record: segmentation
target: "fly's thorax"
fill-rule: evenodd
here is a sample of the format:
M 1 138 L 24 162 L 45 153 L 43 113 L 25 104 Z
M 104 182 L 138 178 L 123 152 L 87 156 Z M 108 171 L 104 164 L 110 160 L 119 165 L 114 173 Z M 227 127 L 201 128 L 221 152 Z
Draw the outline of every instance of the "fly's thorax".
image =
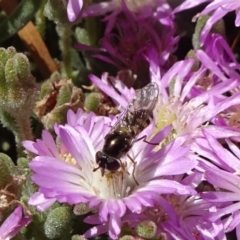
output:
M 105 137 L 105 143 L 103 149 L 103 153 L 114 158 L 119 158 L 129 150 L 131 146 L 131 138 L 122 131 L 117 131 L 110 134 Z

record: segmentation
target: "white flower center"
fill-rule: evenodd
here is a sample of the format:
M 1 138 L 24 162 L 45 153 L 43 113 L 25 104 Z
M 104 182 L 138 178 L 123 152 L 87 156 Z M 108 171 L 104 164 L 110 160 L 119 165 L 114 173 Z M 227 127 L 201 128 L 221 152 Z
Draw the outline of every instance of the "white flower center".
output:
M 132 173 L 133 175 L 133 164 L 129 161 L 126 165 L 124 162 L 123 167 L 122 167 L 118 170 L 115 172 L 111 172 L 106 170 L 106 173 L 102 177 L 101 170 L 97 170 L 96 172 L 91 172 L 92 178 L 91 187 L 96 195 L 104 199 L 121 199 L 129 195 L 132 190 L 137 184 L 134 179 Z M 123 159 L 120 160 L 123 161 Z
M 171 135 L 167 138 L 167 142 L 171 141 L 171 140 L 176 138 L 178 136 L 188 133 L 192 133 L 191 124 L 192 119 L 197 113 L 202 106 L 197 107 L 199 108 L 194 108 L 191 106 L 191 102 L 182 103 L 177 97 L 173 97 L 166 103 L 161 103 L 155 108 L 157 109 L 155 114 L 156 120 L 156 127 L 154 133 L 155 134 L 168 125 L 172 124 L 173 129 L 172 130 Z
M 137 184 L 133 176 L 133 164 L 127 157 L 123 157 L 122 161 L 123 165 L 120 169 L 115 172 L 111 172 L 105 169 L 105 173 L 103 177 L 102 175 L 101 168 L 94 172 L 93 169 L 98 167 L 95 161 L 89 161 L 90 165 L 83 167 L 82 172 L 82 177 L 83 178 L 79 179 L 80 185 L 88 191 L 97 196 L 104 199 L 121 199 L 129 195 L 131 191 L 135 188 Z M 69 154 L 66 154 L 61 157 L 64 161 L 77 167 L 75 159 Z

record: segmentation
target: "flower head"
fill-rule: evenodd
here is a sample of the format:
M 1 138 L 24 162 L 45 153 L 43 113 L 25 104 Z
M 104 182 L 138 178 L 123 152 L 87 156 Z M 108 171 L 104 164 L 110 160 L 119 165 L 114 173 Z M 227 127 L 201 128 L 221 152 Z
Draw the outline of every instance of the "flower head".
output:
M 159 100 L 155 111 L 156 125 L 156 132 L 172 123 L 172 133 L 167 140 L 188 134 L 195 138 L 201 135 L 201 128 L 209 129 L 207 130 L 216 132 L 216 127 L 206 124 L 211 121 L 222 112 L 231 107 L 236 106 L 240 103 L 239 93 L 233 94 L 230 98 L 223 95 L 239 86 L 238 74 L 233 67 L 235 64 L 227 63 L 226 59 L 222 59 L 217 64 L 217 58 L 215 62 L 205 53 L 201 50 L 196 51 L 197 60 L 202 64 L 197 71 L 192 70 L 196 59 L 189 59 L 182 61 L 176 62 L 163 76 L 159 67 L 159 57 L 151 46 L 146 51 L 146 57 L 150 66 L 150 74 L 152 82 L 157 82 L 159 86 Z M 105 93 L 113 99 L 118 106 L 126 107 L 127 100 L 131 89 L 126 88 L 123 83 L 119 84 L 117 79 L 113 82 L 117 84 L 117 88 L 120 93 L 117 93 L 113 87 L 109 84 L 105 75 L 103 75 L 101 80 L 94 76 L 90 76 L 91 81 Z M 206 76 L 211 79 L 211 87 L 207 87 L 204 92 L 199 82 L 205 80 Z
M 202 135 L 201 128 L 205 129 L 213 134 L 221 135 L 222 128 L 218 129 L 213 125 L 208 123 L 214 123 L 218 126 L 226 126 L 225 131 L 232 132 L 230 125 L 220 124 L 217 122 L 221 114 L 225 111 L 229 112 L 240 104 L 239 91 L 230 97 L 226 97 L 225 93 L 232 91 L 239 86 L 239 78 L 236 69 L 238 65 L 234 62 L 228 61 L 229 51 L 222 40 L 217 38 L 211 42 L 214 45 L 219 45 L 222 52 L 225 53 L 225 57 L 217 58 L 217 54 L 212 49 L 213 55 L 216 59 L 212 59 L 205 53 L 201 50 L 196 51 L 196 56 L 201 65 L 197 71 L 192 68 L 196 60 L 192 58 L 177 62 L 162 76 L 159 66 L 159 57 L 151 46 L 147 49 L 145 57 L 149 63 L 151 80 L 159 85 L 159 98 L 156 109 L 154 113 L 156 121 L 155 133 L 171 124 L 172 128 L 171 133 L 163 143 L 164 144 L 172 139 L 189 134 L 188 141 L 194 141 L 194 139 Z M 107 95 L 111 97 L 117 106 L 122 110 L 126 107 L 129 100 L 129 96 L 134 93 L 134 89 L 129 89 L 118 79 L 111 78 L 111 81 L 116 87 L 109 83 L 107 74 L 103 74 L 101 80 L 92 74 L 89 79 Z M 204 91 L 200 82 L 205 81 L 207 76 L 211 82 L 211 87 L 208 85 Z
M 183 145 L 187 137 L 178 138 L 159 150 L 155 150 L 155 146 L 141 141 L 136 142 L 132 147 L 128 153 L 129 157 L 126 155 L 121 158 L 121 167 L 115 172 L 106 171 L 103 177 L 100 170 L 92 171 L 98 166 L 95 160 L 95 155 L 97 151 L 101 151 L 104 143 L 104 138 L 106 134 L 111 128 L 109 123 L 112 123 L 112 119 L 105 117 L 98 117 L 91 113 L 87 115 L 80 110 L 76 115 L 70 111 L 68 115 L 68 124 L 64 125 L 59 125 L 55 130 L 62 145 L 58 147 L 48 132 L 43 132 L 43 140 L 39 140 L 35 143 L 30 141 L 23 143 L 26 148 L 33 151 L 39 155 L 30 162 L 30 167 L 34 172 L 32 179 L 39 187 L 39 192 L 30 199 L 30 203 L 43 208 L 50 205 L 48 201 L 54 202 L 55 200 L 72 204 L 87 203 L 90 209 L 94 209 L 102 225 L 109 225 L 107 230 L 111 238 L 115 238 L 119 235 L 121 226 L 121 218 L 125 215 L 127 211 L 140 213 L 145 206 L 150 206 L 154 204 L 155 195 L 161 193 L 172 193 L 182 195 L 194 194 L 196 192 L 192 188 L 166 178 L 164 176 L 184 173 L 192 169 L 197 163 L 193 160 L 188 159 L 188 151 L 189 147 Z M 170 127 L 166 127 L 163 131 L 159 132 L 151 141 L 160 142 L 169 134 Z M 145 135 L 150 136 L 152 129 L 151 125 L 141 133 L 139 137 Z M 91 236 L 100 234 L 101 227 L 95 227 L 96 231 L 91 231 Z M 174 161 L 178 162 L 177 166 Z M 177 156 L 174 152 L 178 152 Z
M 159 68 L 157 55 L 150 49 L 147 57 L 148 57 L 150 64 L 151 79 L 159 84 L 160 97 L 159 104 L 156 108 L 158 112 L 156 115 L 156 121 L 159 125 L 156 127 L 161 128 L 169 124 L 173 124 L 173 138 L 187 133 L 195 138 L 201 134 L 200 128 L 205 128 L 210 131 L 216 128 L 214 126 L 210 126 L 206 123 L 210 122 L 213 118 L 226 109 L 232 106 L 239 104 L 239 92 L 228 98 L 223 94 L 239 86 L 239 81 L 235 74 L 231 74 L 232 69 L 226 68 L 222 68 L 214 62 L 201 50 L 196 51 L 197 58 L 201 63 L 201 67 L 196 71 L 193 70 L 194 59 L 189 59 L 175 63 L 162 77 Z M 203 79 L 210 69 L 212 79 L 214 79 L 215 85 L 203 92 L 196 84 L 199 80 Z M 228 76 L 227 78 L 224 73 Z
M 174 26 L 170 8 L 165 7 L 164 3 L 161 3 L 158 8 L 151 8 L 150 13 L 144 9 L 138 13 L 133 12 L 129 10 L 125 2 L 121 0 L 122 4 L 121 9 L 104 18 L 104 22 L 106 22 L 106 29 L 104 35 L 99 42 L 100 44 L 99 48 L 92 48 L 93 52 L 92 56 L 117 67 L 118 70 L 124 70 L 129 69 L 132 73 L 132 78 L 138 82 L 137 86 L 143 86 L 149 79 L 149 65 L 145 57 L 145 50 L 149 45 L 153 46 L 155 50 L 159 55 L 161 69 L 165 69 L 172 64 L 170 56 L 174 52 L 178 37 L 174 37 Z M 82 50 L 89 50 L 89 47 L 79 43 L 75 46 Z
M 199 195 L 209 203 L 215 204 L 209 209 L 209 215 L 208 219 L 212 222 L 218 221 L 222 218 L 223 225 L 226 232 L 231 232 L 235 227 L 239 238 L 238 232 L 240 225 L 239 217 L 240 201 L 239 195 L 240 191 L 239 186 L 240 180 L 239 176 L 240 170 L 240 166 L 239 162 L 240 156 L 239 147 L 230 139 L 239 136 L 239 131 L 225 132 L 223 128 L 224 135 L 223 133 L 221 141 L 225 144 L 223 145 L 213 136 L 205 131 L 203 132 L 205 137 L 197 139 L 194 145 L 193 150 L 197 151 L 202 158 L 199 167 L 201 167 L 204 174 L 204 178 L 216 188 L 211 191 L 204 192 Z
M 140 223 L 147 221 L 154 222 L 157 228 L 155 237 L 167 236 L 167 239 L 190 239 L 194 240 L 199 239 L 217 239 L 223 236 L 223 227 L 220 221 L 213 223 L 208 219 L 209 215 L 209 210 L 214 204 L 202 199 L 200 195 L 190 196 L 182 196 L 171 194 L 165 194 L 156 197 L 156 201 L 154 207 L 146 207 L 144 211 L 140 214 L 130 213 L 125 216 L 125 220 L 131 228 L 135 230 Z M 185 177 L 183 174 L 172 178 L 179 182 L 186 185 L 192 186 L 198 189 L 203 179 L 203 173 L 199 172 L 194 172 Z

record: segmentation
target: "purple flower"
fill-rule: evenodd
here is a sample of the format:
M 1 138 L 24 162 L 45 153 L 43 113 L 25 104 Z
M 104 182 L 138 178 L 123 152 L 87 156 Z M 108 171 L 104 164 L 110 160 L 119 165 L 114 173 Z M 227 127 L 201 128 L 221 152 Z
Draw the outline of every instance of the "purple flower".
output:
M 228 98 L 223 96 L 225 93 L 239 86 L 239 80 L 234 78 L 227 78 L 224 73 L 229 76 L 230 69 L 225 68 L 224 71 L 219 67 L 201 50 L 196 51 L 196 55 L 201 64 L 201 66 L 198 71 L 193 71 L 193 66 L 195 62 L 195 59 L 189 59 L 177 62 L 162 76 L 159 67 L 157 54 L 150 48 L 147 56 L 150 66 L 150 72 L 152 81 L 157 82 L 159 86 L 159 102 L 156 108 L 156 112 L 155 114 L 157 129 L 161 129 L 167 125 L 172 124 L 173 128 L 171 138 L 188 134 L 195 138 L 201 135 L 200 129 L 204 128 L 215 131 L 215 126 L 210 126 L 205 123 L 212 121 L 213 118 L 226 109 L 240 103 L 239 92 Z M 204 78 L 208 71 L 211 71 L 211 76 L 215 81 L 215 85 L 204 91 L 196 88 L 196 83 L 200 80 Z
M 99 48 L 94 47 L 90 47 L 80 43 L 76 44 L 76 47 L 82 50 L 93 51 L 92 56 L 117 67 L 118 70 L 124 70 L 128 69 L 131 70 L 133 79 L 137 79 L 137 81 L 146 84 L 149 77 L 149 65 L 144 55 L 146 48 L 150 45 L 154 47 L 155 51 L 159 54 L 160 64 L 161 68 L 166 69 L 172 64 L 170 56 L 175 50 L 175 46 L 178 40 L 178 37 L 174 37 L 175 30 L 170 8 L 165 6 L 166 4 L 159 5 L 159 7 L 153 10 L 152 8 L 148 10 L 144 8 L 141 12 L 136 13 L 129 10 L 126 3 L 121 1 L 122 6 L 119 10 L 104 18 L 103 22 L 106 22 L 106 27 L 104 35 L 99 42 L 100 44 Z
M 228 13 L 232 11 L 236 11 L 235 27 L 239 27 L 240 25 L 240 1 L 238 0 L 231 0 L 227 1 L 223 0 L 212 0 L 212 2 L 208 4 L 205 8 L 200 14 L 202 15 L 211 13 L 211 15 L 206 24 L 202 32 L 201 41 L 203 43 L 204 43 L 214 23 L 221 19 Z M 209 2 L 209 0 L 186 0 L 178 7 L 174 10 L 174 13 L 176 13 L 196 6 L 200 4 L 205 2 Z
M 235 81 L 236 85 L 229 90 L 229 92 L 236 92 L 236 88 L 239 86 L 238 82 L 240 78 L 239 72 L 240 66 L 237 62 L 235 57 L 233 53 L 225 39 L 221 36 L 217 34 L 211 34 L 208 38 L 204 47 L 204 51 L 199 50 L 195 51 L 196 56 L 195 56 L 197 64 L 201 64 L 198 71 L 202 69 L 204 71 L 202 76 L 199 79 L 192 87 L 192 91 L 195 95 L 199 95 L 199 94 L 216 87 L 215 85 L 227 80 Z M 222 99 L 225 97 L 220 95 L 215 95 L 215 101 L 218 97 Z M 194 66 L 195 69 L 198 66 Z
M 0 239 L 7 240 L 11 239 L 13 237 L 19 232 L 21 228 L 27 225 L 31 222 L 31 218 L 29 217 L 23 217 L 22 214 L 22 207 L 20 206 L 16 208 L 13 213 L 9 215 L 9 216 L 3 223 L 0 227 Z
M 151 221 L 155 223 L 157 227 L 157 232 L 155 237 L 166 236 L 167 239 L 187 239 L 191 240 L 200 239 L 223 239 L 224 234 L 223 227 L 220 220 L 214 223 L 208 220 L 209 210 L 214 204 L 211 203 L 204 200 L 198 195 L 188 197 L 170 194 L 166 194 L 161 196 L 156 196 L 156 202 L 154 207 L 148 207 L 139 215 L 132 213 L 126 215 L 125 220 L 133 229 L 140 223 L 143 221 Z M 196 172 L 194 173 L 190 173 L 186 178 L 182 175 L 172 178 L 185 185 L 196 187 L 203 181 L 202 173 Z
M 28 164 L 34 172 L 32 179 L 39 187 L 39 192 L 34 195 L 30 198 L 30 203 L 43 209 L 43 202 L 48 207 L 51 201 L 65 202 L 72 204 L 87 203 L 90 209 L 94 209 L 98 220 L 94 219 L 91 223 L 95 225 L 100 224 L 89 231 L 86 236 L 90 237 L 101 234 L 103 227 L 108 232 L 110 237 L 114 239 L 119 235 L 122 223 L 121 220 L 128 211 L 132 212 L 139 213 L 147 206 L 152 206 L 155 201 L 155 195 L 171 193 L 179 195 L 191 195 L 195 193 L 192 187 L 188 186 L 167 178 L 166 176 L 180 174 L 187 172 L 196 166 L 197 162 L 192 159 L 188 156 L 189 147 L 182 144 L 188 139 L 187 135 L 180 137 L 175 140 L 170 142 L 160 149 L 156 149 L 154 146 L 141 141 L 136 142 L 128 153 L 136 163 L 136 166 L 126 155 L 121 160 L 124 167 L 114 173 L 108 172 L 102 177 L 100 170 L 93 172 L 93 169 L 97 167 L 95 159 L 95 153 L 102 150 L 105 135 L 111 129 L 109 123 L 115 123 L 112 119 L 105 117 L 96 117 L 93 113 L 87 114 L 81 111 L 75 115 L 71 110 L 68 114 L 68 124 L 59 126 L 55 129 L 62 146 L 57 146 L 49 133 L 45 131 L 43 134 L 43 140 L 37 140 L 37 142 L 25 141 L 24 146 L 29 150 L 39 154 Z M 150 142 L 160 142 L 168 135 L 171 128 L 168 126 L 154 136 Z M 141 133 L 139 137 L 145 135 L 150 136 L 152 132 L 153 126 L 152 124 Z
M 200 92 L 196 87 L 202 87 L 202 92 L 206 92 L 206 89 L 211 89 L 216 87 L 216 85 L 225 80 L 225 79 L 221 77 L 223 71 L 227 77 L 233 81 L 236 81 L 237 85 L 228 91 L 228 96 L 215 96 L 215 102 L 220 99 L 224 99 L 230 103 L 230 96 L 235 99 L 234 95 L 238 97 L 240 90 L 239 85 L 240 73 L 239 75 L 240 66 L 235 57 L 232 51 L 228 45 L 225 39 L 220 35 L 212 34 L 206 42 L 205 52 L 197 52 L 198 59 L 205 65 L 213 69 L 217 70 L 216 74 L 217 76 L 212 75 L 212 70 L 210 75 L 203 78 L 203 80 L 194 86 L 195 90 L 195 93 Z M 239 120 L 239 115 L 240 109 L 239 104 L 236 103 L 231 105 L 211 120 L 214 124 L 219 126 L 240 127 Z M 234 102 L 231 100 L 232 104 Z
M 237 235 L 237 239 L 239 239 L 240 235 L 239 236 L 240 220 L 239 221 L 240 208 L 239 195 L 240 191 L 239 187 L 240 179 L 238 175 L 235 175 L 226 171 L 221 170 L 212 166 L 206 166 L 204 167 L 206 171 L 205 176 L 207 180 L 215 186 L 221 188 L 221 191 L 213 192 L 205 192 L 201 194 L 202 198 L 203 198 L 207 201 L 217 204 L 218 203 L 226 203 L 226 207 L 212 209 L 212 214 L 209 218 L 210 221 L 214 222 L 218 220 L 222 217 L 224 218 L 223 222 L 224 226 L 226 232 L 229 232 L 236 228 Z
M 223 225 L 226 232 L 229 232 L 236 228 L 237 238 L 239 240 L 240 220 L 240 183 L 239 173 L 240 169 L 240 154 L 239 147 L 231 141 L 228 137 L 232 137 L 239 136 L 239 131 L 226 134 L 221 137 L 225 139 L 221 141 L 228 147 L 225 147 L 211 135 L 204 131 L 204 138 L 197 139 L 194 149 L 197 151 L 200 156 L 204 157 L 201 161 L 200 167 L 203 169 L 205 179 L 214 186 L 218 190 L 200 193 L 202 198 L 211 203 L 215 204 L 215 207 L 209 208 L 210 212 L 209 221 L 214 222 L 222 218 Z
M 217 137 L 219 138 L 223 138 L 225 139 L 225 143 L 230 150 L 230 151 L 224 148 L 218 141 L 214 135 L 214 137 L 210 134 L 204 129 L 203 134 L 203 138 L 198 138 L 194 144 L 194 151 L 198 151 L 199 155 L 204 156 L 208 159 L 209 159 L 207 162 L 203 160 L 200 160 L 206 164 L 210 162 L 224 170 L 237 174 L 240 168 L 239 158 L 240 156 L 238 148 L 230 139 L 235 139 L 233 138 L 239 137 L 240 130 L 236 129 L 231 131 L 227 131 L 225 128 L 221 128 L 223 132 L 221 136 L 220 133 L 216 132 Z
M 196 58 L 200 61 L 201 65 L 198 71 L 193 71 L 193 67 L 195 63 L 195 59 L 189 59 L 177 62 L 162 76 L 159 66 L 159 58 L 153 47 L 149 47 L 146 52 L 146 58 L 150 66 L 150 75 L 152 82 L 157 82 L 159 86 L 159 101 L 155 110 L 156 127 L 155 132 L 156 132 L 172 123 L 172 133 L 167 139 L 171 139 L 188 134 L 194 138 L 198 137 L 202 134 L 200 129 L 204 128 L 215 133 L 218 127 L 211 125 L 206 125 L 207 122 L 215 122 L 217 126 L 217 120 L 222 112 L 235 108 L 240 104 L 240 93 L 238 92 L 230 97 L 226 97 L 225 93 L 233 90 L 239 86 L 239 76 L 236 70 L 236 63 L 228 63 L 226 59 L 212 60 L 204 51 L 200 50 L 196 51 Z M 112 98 L 116 105 L 123 109 L 129 100 L 129 96 L 133 90 L 125 87 L 119 80 L 112 78 L 113 84 L 116 84 L 119 94 L 107 80 L 108 75 L 104 74 L 101 79 L 91 75 L 90 78 L 92 82 L 106 94 Z M 206 75 L 211 79 L 211 86 L 203 90 L 202 86 L 198 86 L 199 82 L 206 79 Z M 222 46 L 224 52 L 226 50 L 224 43 L 217 38 L 214 44 Z M 214 52 L 215 56 L 218 54 Z M 212 73 L 208 76 L 209 72 Z

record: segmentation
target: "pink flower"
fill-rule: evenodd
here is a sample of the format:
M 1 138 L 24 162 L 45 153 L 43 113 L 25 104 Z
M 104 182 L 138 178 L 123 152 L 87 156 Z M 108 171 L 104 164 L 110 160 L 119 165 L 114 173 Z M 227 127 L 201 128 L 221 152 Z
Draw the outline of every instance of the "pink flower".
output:
M 149 65 L 145 57 L 145 51 L 149 45 L 153 46 L 155 50 L 159 55 L 159 62 L 161 69 L 167 69 L 172 64 L 170 56 L 175 51 L 175 47 L 179 37 L 174 37 L 175 30 L 170 7 L 165 3 L 161 2 L 157 8 L 144 8 L 140 11 L 136 13 L 129 9 L 127 3 L 121 1 L 122 5 L 118 10 L 107 16 L 103 20 L 106 24 L 104 36 L 99 40 L 99 46 L 95 47 L 87 46 L 81 43 L 77 43 L 75 46 L 81 50 L 92 51 L 92 56 L 110 64 L 115 66 L 119 70 L 130 70 L 132 74 L 132 78 L 137 80 L 135 86 L 142 87 L 146 84 L 149 77 Z
M 219 220 L 214 223 L 208 220 L 209 214 L 209 209 L 215 205 L 201 198 L 200 195 L 188 196 L 183 196 L 171 194 L 164 194 L 164 195 L 156 197 L 156 204 L 152 207 L 148 207 L 140 214 L 128 214 L 125 219 L 133 229 L 140 223 L 147 220 L 155 223 L 157 227 L 156 236 L 154 237 L 166 236 L 166 239 L 170 239 L 173 240 L 178 239 L 197 240 L 195 239 L 208 240 L 223 239 L 224 235 L 223 226 Z M 179 175 L 173 178 L 183 184 L 193 186 L 201 186 L 203 178 L 203 173 L 197 171 L 187 175 Z
M 43 209 L 50 206 L 55 200 L 72 204 L 87 203 L 90 209 L 94 209 L 98 222 L 95 217 L 90 223 L 94 225 L 93 229 L 86 233 L 86 237 L 93 237 L 107 231 L 112 239 L 118 238 L 122 224 L 122 219 L 127 212 L 141 213 L 145 206 L 150 206 L 154 204 L 155 194 L 166 193 L 173 193 L 179 195 L 191 195 L 195 193 L 192 187 L 186 186 L 178 182 L 166 178 L 165 176 L 185 173 L 198 164 L 192 159 L 188 159 L 188 146 L 181 145 L 187 140 L 187 135 L 170 142 L 157 151 L 154 146 L 141 141 L 136 142 L 128 153 L 135 160 L 136 164 L 135 166 L 126 155 L 120 159 L 125 167 L 114 173 L 108 172 L 103 177 L 100 170 L 93 172 L 93 169 L 98 166 L 95 160 L 95 155 L 97 151 L 101 150 L 104 142 L 104 137 L 110 130 L 110 123 L 113 124 L 112 119 L 105 117 L 98 117 L 93 114 L 85 114 L 80 109 L 78 114 L 74 114 L 70 111 L 68 114 L 68 124 L 59 126 L 55 129 L 59 139 L 62 144 L 58 147 L 49 133 L 45 131 L 43 134 L 43 140 L 37 140 L 37 142 L 25 141 L 24 146 L 28 149 L 39 155 L 28 164 L 34 173 L 32 179 L 39 187 L 39 192 L 33 195 L 30 199 L 29 203 Z M 171 128 L 168 126 L 156 135 L 151 141 L 154 142 L 161 142 L 168 134 Z M 139 137 L 145 135 L 150 136 L 153 128 L 152 124 L 141 133 Z

